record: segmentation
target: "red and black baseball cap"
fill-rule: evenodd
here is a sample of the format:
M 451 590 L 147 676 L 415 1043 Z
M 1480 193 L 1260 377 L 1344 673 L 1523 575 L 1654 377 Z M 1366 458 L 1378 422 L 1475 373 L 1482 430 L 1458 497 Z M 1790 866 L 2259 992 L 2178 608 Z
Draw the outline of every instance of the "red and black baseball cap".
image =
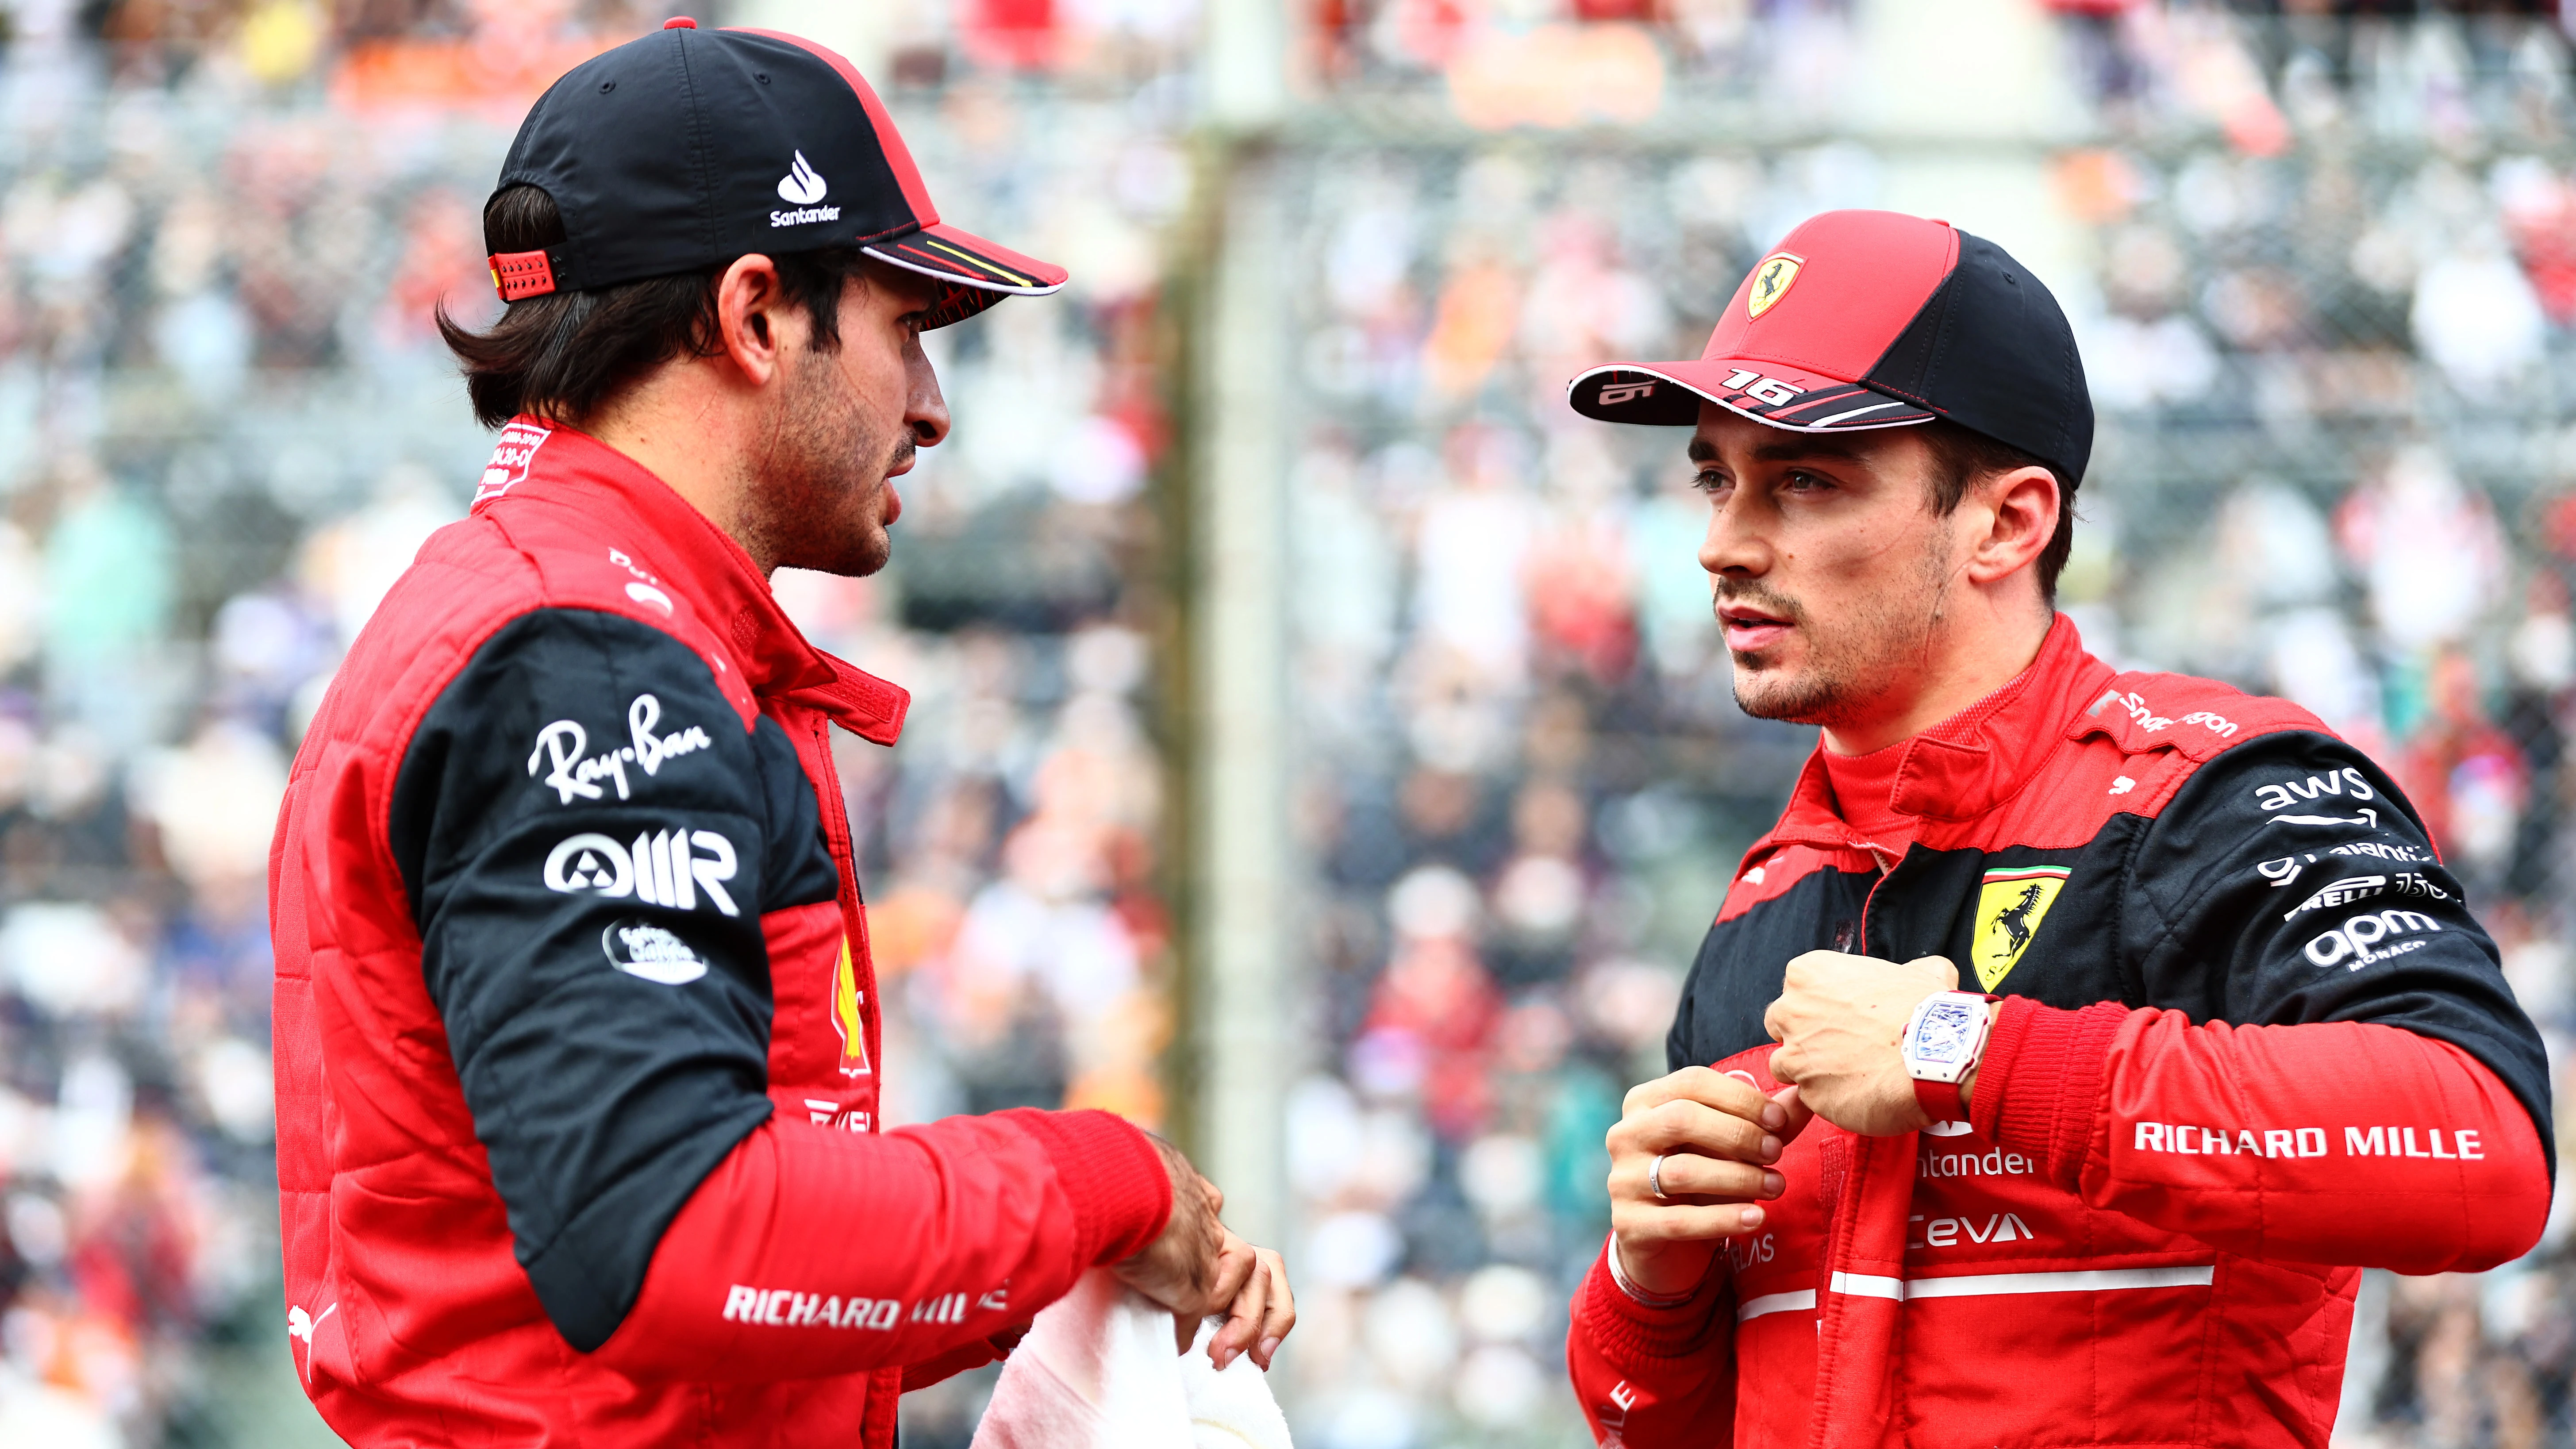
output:
M 1744 278 L 1697 361 L 1614 363 L 1588 370 L 1569 384 L 1569 403 L 1584 416 L 1625 424 L 1694 425 L 1703 399 L 1763 423 L 1803 433 L 1888 428 L 1945 418 L 2029 453 L 2078 483 L 2093 445 L 2094 413 L 2071 326 L 2048 288 L 1999 246 L 1942 222 L 1884 211 L 1844 210 L 1819 214 L 1797 227 Z
M 550 194 L 561 214 L 567 238 L 558 248 L 491 257 L 494 280 L 505 301 L 560 290 L 590 289 L 726 263 L 739 256 L 856 246 L 875 258 L 947 283 L 929 325 L 940 326 L 969 317 L 1003 296 L 1048 294 L 1064 286 L 1068 273 L 942 222 L 901 136 L 875 92 L 848 61 L 820 44 L 778 32 L 746 29 L 700 30 L 685 16 L 642 38 L 597 55 L 555 81 L 525 119 L 505 160 L 498 188 L 532 184 Z

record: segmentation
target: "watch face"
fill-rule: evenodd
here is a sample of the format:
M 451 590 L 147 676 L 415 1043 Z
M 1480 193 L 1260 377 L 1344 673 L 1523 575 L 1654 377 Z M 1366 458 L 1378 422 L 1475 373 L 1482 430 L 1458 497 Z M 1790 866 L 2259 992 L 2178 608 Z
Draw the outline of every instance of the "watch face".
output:
M 1927 1010 L 1914 1037 L 1912 1055 L 1926 1063 L 1945 1064 L 1959 1060 L 1965 1051 L 1973 1019 L 1969 1004 L 1954 1000 L 1936 1002 Z

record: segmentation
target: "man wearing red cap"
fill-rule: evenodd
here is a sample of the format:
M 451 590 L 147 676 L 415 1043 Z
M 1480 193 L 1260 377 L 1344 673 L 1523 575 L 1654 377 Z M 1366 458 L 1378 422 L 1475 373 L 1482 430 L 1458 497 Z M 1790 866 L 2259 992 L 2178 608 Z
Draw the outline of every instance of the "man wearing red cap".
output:
M 2045 287 L 1996 245 L 1941 223 L 1881 212 L 1829 212 L 1796 229 L 1744 279 L 1699 361 L 1603 366 L 1572 383 L 1576 410 L 1610 421 L 1696 426 L 1688 454 L 1712 511 L 1701 555 L 1746 712 L 1823 726 L 1779 824 L 1747 852 L 1695 963 L 1667 1046 L 1672 1075 L 1633 1090 L 1609 1139 L 1613 1234 L 1573 1308 L 1571 1374 L 1603 1444 L 1963 1448 L 2015 1444 L 2324 1446 L 2333 1427 L 2359 1267 L 2419 1273 L 2487 1269 L 2531 1248 L 2547 1214 L 2553 1169 L 2546 1059 L 2456 881 L 2386 773 L 2297 707 L 2186 676 L 2116 672 L 2052 608 L 2094 423 L 2071 330 Z
M 950 422 L 919 336 L 1011 295 L 1053 292 L 1066 274 L 943 223 L 881 104 L 845 60 L 796 37 L 674 23 L 567 73 L 530 112 L 484 216 L 504 317 L 480 334 L 440 318 L 480 417 L 502 433 L 468 519 L 433 536 L 349 652 L 300 749 L 271 857 L 280 1184 L 288 1318 L 299 1376 L 328 1423 L 358 1445 L 891 1445 L 898 1393 L 1001 1355 L 1034 1313 L 1100 1265 L 1173 1311 L 1184 1343 L 1203 1314 L 1228 1314 L 1208 1352 L 1267 1364 L 1294 1319 L 1281 1262 L 1223 1229 L 1220 1195 L 1174 1150 L 1106 1112 L 1010 1111 L 882 1132 L 878 995 L 829 729 L 893 745 L 908 697 L 806 642 L 767 587 L 781 565 L 866 575 L 886 563 L 900 476 Z

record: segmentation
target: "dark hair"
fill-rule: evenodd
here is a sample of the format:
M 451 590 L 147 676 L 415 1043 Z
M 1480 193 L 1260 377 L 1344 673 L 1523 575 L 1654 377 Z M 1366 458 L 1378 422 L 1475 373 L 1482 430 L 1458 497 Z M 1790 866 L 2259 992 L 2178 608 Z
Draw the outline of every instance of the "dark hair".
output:
M 2075 495 L 2078 484 L 2036 456 L 1946 419 L 1936 418 L 1920 427 L 1934 461 L 1933 498 L 1935 514 L 1946 516 L 1958 507 L 1972 483 L 1980 477 L 2030 467 L 2044 468 L 2058 485 L 2060 510 L 2054 534 L 2038 558 L 2037 567 L 2044 600 L 2054 605 L 2057 582 L 2071 552 Z
M 435 314 L 440 334 L 461 365 L 476 416 L 486 427 L 497 427 L 521 412 L 578 425 L 652 367 L 678 356 L 707 357 L 720 349 L 714 285 L 725 269 L 720 265 L 592 289 L 560 291 L 513 301 L 490 330 L 478 334 L 455 321 L 441 302 Z M 828 248 L 774 255 L 784 296 L 812 316 L 814 347 L 827 352 L 838 348 L 838 307 L 847 280 L 863 274 L 861 253 L 854 248 Z M 539 187 L 523 184 L 500 189 L 486 205 L 483 218 L 485 246 L 493 254 L 541 250 L 562 245 L 567 235 L 554 199 Z

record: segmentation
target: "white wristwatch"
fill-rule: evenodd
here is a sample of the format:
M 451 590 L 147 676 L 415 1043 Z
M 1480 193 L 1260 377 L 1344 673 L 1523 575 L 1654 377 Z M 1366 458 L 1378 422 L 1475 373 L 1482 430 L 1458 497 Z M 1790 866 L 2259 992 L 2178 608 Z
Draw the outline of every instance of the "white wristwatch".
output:
M 1979 1063 L 1992 1023 L 1988 996 L 1962 991 L 1944 991 L 1925 997 L 1913 1010 L 1899 1048 L 1909 1075 L 1919 1082 L 1957 1084 Z

